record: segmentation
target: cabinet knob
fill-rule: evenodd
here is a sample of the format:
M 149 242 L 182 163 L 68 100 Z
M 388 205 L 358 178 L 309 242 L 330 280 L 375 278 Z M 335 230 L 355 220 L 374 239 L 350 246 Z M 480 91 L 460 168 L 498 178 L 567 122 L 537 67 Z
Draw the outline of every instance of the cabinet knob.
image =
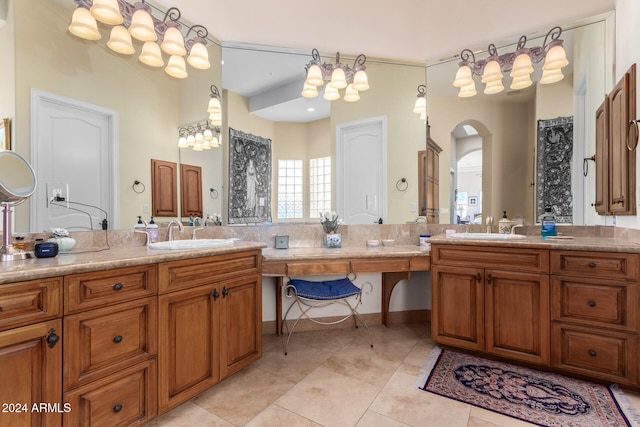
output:
M 598 266 L 597 265 L 595 262 L 589 262 L 588 265 L 590 268 L 594 268 Z
M 589 307 L 596 307 L 596 302 L 594 301 L 589 301 L 588 303 Z
M 3 311 L 2 307 L 0 305 L 0 313 L 4 312 Z
M 118 404 L 113 407 L 113 411 L 114 413 L 118 413 L 123 409 L 123 405 L 122 404 Z
M 589 355 L 593 357 L 596 357 L 597 356 L 597 352 L 594 350 L 589 350 Z
M 55 329 L 51 328 L 47 337 L 46 340 L 50 348 L 54 348 L 57 343 L 59 342 L 60 338 L 56 333 Z
M 487 283 L 491 284 L 492 283 L 492 279 L 493 279 L 491 274 L 488 274 L 487 279 Z
M 113 342 L 117 344 L 119 344 L 121 341 L 122 343 L 123 337 L 120 335 L 113 337 Z
M 224 285 L 222 292 L 223 298 L 225 298 L 229 293 L 228 289 Z
M 212 294 L 212 295 L 214 299 L 214 301 L 217 300 L 217 299 L 220 295 L 217 289 L 218 288 L 215 288 Z
M 482 278 L 483 277 L 479 274 L 481 273 L 477 273 L 476 277 L 476 281 L 479 282 L 481 282 Z
M 119 290 L 123 289 L 124 285 L 120 283 L 116 283 L 115 285 L 114 283 L 113 289 L 117 291 L 121 291 Z

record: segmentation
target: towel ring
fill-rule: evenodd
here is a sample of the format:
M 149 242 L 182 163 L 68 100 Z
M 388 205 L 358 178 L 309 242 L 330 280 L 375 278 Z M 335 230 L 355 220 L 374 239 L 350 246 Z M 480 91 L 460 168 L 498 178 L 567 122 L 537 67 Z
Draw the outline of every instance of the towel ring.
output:
M 398 191 L 406 191 L 408 188 L 408 184 L 407 179 L 403 177 L 404 178 L 402 178 L 396 182 L 396 187 Z
M 635 151 L 638 145 L 639 132 L 638 123 L 640 119 L 629 120 L 629 125 L 626 144 L 629 151 Z M 633 147 L 631 147 L 630 141 L 633 141 L 634 143 Z M 633 131 L 633 137 L 631 136 Z
M 133 191 L 138 194 L 142 194 L 146 189 L 145 185 L 140 181 L 139 180 L 135 180 L 132 186 Z M 141 185 L 141 189 L 139 188 Z
M 217 199 L 219 194 L 218 191 L 213 188 L 210 188 L 209 193 L 209 194 L 212 199 Z

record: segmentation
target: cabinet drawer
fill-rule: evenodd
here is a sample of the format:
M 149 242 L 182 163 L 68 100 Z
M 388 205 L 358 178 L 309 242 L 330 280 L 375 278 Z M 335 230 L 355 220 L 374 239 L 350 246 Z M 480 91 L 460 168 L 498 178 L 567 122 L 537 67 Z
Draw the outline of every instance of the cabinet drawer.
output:
M 155 297 L 152 297 L 64 317 L 64 389 L 68 390 L 79 385 L 105 376 L 131 364 L 147 359 L 157 353 L 157 301 Z
M 62 278 L 57 278 L 5 284 L 0 285 L 0 331 L 13 327 L 26 325 L 62 316 Z
M 615 382 L 631 383 L 635 381 L 636 370 L 633 356 L 637 346 L 637 335 L 608 331 L 599 331 L 592 328 L 584 328 L 555 324 L 552 328 L 552 366 L 576 373 Z
M 157 294 L 157 265 L 145 265 L 90 273 L 65 276 L 65 314 L 73 313 L 92 308 L 97 308 L 109 304 L 127 301 Z
M 111 376 L 79 388 L 65 395 L 65 402 L 70 403 L 72 410 L 63 416 L 64 426 L 77 426 L 108 427 L 144 425 L 157 414 L 156 389 L 156 360 L 149 361 L 133 366 Z
M 509 271 L 515 271 L 541 273 L 548 273 L 549 269 L 549 250 L 524 249 L 509 247 L 453 245 L 441 245 L 433 244 L 431 252 L 431 262 L 435 265 L 448 265 L 452 266 L 485 268 L 486 266 L 490 266 L 495 269 L 506 269 Z
M 638 254 L 617 253 L 566 251 L 551 251 L 551 274 L 569 274 L 578 275 L 582 277 L 598 277 L 608 279 L 615 279 L 638 280 Z
M 262 255 L 260 250 L 223 254 L 207 257 L 163 263 L 159 264 L 159 288 L 160 293 L 203 285 L 224 279 L 243 275 L 260 273 L 262 261 Z
M 637 311 L 635 307 L 638 296 L 638 283 L 618 280 L 610 280 L 566 277 L 562 276 L 552 276 L 552 286 L 551 311 L 553 320 L 580 324 L 624 330 L 636 333 L 637 327 Z

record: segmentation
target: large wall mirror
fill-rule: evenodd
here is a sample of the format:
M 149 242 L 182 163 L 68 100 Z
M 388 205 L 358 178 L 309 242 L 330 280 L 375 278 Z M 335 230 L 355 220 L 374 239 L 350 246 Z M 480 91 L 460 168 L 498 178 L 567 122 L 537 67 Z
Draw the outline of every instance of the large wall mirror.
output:
M 442 147 L 440 170 L 440 223 L 472 222 L 485 223 L 486 216 L 492 216 L 497 223 L 505 210 L 510 218 L 519 219 L 529 224 L 536 223 L 536 187 L 543 171 L 536 167 L 536 138 L 538 121 L 571 116 L 574 121 L 574 139 L 571 168 L 571 199 L 574 224 L 597 224 L 598 220 L 591 205 L 595 196 L 594 173 L 583 177 L 583 159 L 595 153 L 595 112 L 603 97 L 610 90 L 613 79 L 613 12 L 564 25 L 562 35 L 570 64 L 564 71 L 565 78 L 559 82 L 547 85 L 539 85 L 542 64 L 534 65 L 533 85 L 523 90 L 509 90 L 511 79 L 506 74 L 504 79 L 505 91 L 499 94 L 483 95 L 484 85 L 477 79 L 476 83 L 477 95 L 470 98 L 458 98 L 458 89 L 452 86 L 460 60 L 458 52 L 453 52 L 451 57 L 427 65 L 427 110 L 431 127 L 431 135 Z M 528 36 L 527 47 L 541 46 L 548 28 L 542 29 L 537 33 Z M 514 52 L 516 39 L 496 43 L 499 53 Z M 475 51 L 477 60 L 487 58 L 486 47 L 474 46 L 471 40 L 468 47 Z

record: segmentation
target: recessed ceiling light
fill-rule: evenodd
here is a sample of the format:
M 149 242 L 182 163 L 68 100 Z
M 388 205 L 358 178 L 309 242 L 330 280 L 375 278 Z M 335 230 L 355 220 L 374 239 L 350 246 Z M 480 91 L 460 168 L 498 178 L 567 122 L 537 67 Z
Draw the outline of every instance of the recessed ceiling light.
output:
M 311 107 L 307 108 L 307 111 L 310 112 L 314 112 L 315 110 L 315 108 Z

